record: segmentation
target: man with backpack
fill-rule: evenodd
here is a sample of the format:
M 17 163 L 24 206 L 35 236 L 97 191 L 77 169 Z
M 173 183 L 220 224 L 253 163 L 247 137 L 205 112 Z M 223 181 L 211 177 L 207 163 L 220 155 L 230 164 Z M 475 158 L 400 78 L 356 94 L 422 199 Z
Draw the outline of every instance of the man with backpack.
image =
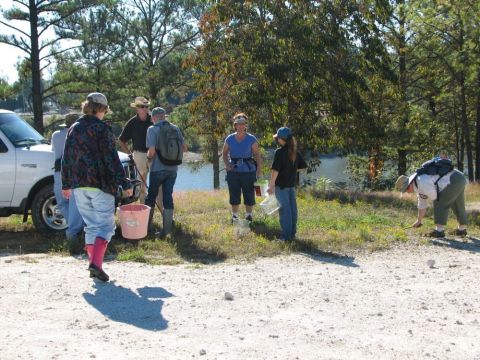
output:
M 422 221 L 425 216 L 427 207 L 433 202 L 433 208 L 435 225 L 435 229 L 427 235 L 431 237 L 441 238 L 445 237 L 445 228 L 448 218 L 449 209 L 452 209 L 458 221 L 458 228 L 451 234 L 459 236 L 467 236 L 467 218 L 465 204 L 464 193 L 467 181 L 463 173 L 456 169 L 454 169 L 450 159 L 445 155 L 426 162 L 416 172 L 409 176 L 402 175 L 396 180 L 395 188 L 402 193 L 406 192 L 411 193 L 416 191 L 418 195 L 418 213 L 416 222 L 412 226 L 416 228 L 422 226 Z
M 160 185 L 162 190 L 163 214 L 163 227 L 162 236 L 166 236 L 171 232 L 173 217 L 174 206 L 173 201 L 173 190 L 177 175 L 178 165 L 182 163 L 183 152 L 187 151 L 187 147 L 184 141 L 183 136 L 179 128 L 165 119 L 166 112 L 162 107 L 157 107 L 152 110 L 151 114 L 154 125 L 149 127 L 147 131 L 146 143 L 147 147 L 147 158 L 150 162 L 149 185 L 145 202 L 146 205 L 150 206 L 149 229 L 151 226 L 155 205 L 155 200 L 159 191 Z

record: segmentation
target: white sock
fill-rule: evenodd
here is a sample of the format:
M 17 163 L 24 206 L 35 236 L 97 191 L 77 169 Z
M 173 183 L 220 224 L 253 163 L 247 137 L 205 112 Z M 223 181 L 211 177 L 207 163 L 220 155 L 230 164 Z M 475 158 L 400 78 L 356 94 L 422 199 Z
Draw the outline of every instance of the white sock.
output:
M 248 216 L 252 216 L 252 213 L 250 212 L 246 212 L 245 216 L 248 217 Z
M 440 225 L 436 225 L 435 230 L 440 231 L 438 232 L 444 231 L 444 226 Z
M 232 217 L 238 218 L 238 213 L 234 212 L 232 212 Z
M 458 230 L 466 230 L 467 228 L 467 226 L 465 225 L 459 225 L 458 228 Z

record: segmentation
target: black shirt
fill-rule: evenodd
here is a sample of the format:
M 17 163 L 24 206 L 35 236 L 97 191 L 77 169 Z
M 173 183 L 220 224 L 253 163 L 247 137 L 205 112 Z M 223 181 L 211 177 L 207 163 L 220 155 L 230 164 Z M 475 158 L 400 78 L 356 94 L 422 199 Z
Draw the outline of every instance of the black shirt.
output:
M 296 179 L 297 169 L 304 169 L 308 166 L 298 151 L 295 162 L 290 161 L 288 157 L 288 146 L 283 146 L 275 151 L 273 163 L 271 169 L 279 172 L 275 182 L 275 185 L 281 188 L 290 187 L 294 187 Z
M 130 140 L 132 140 L 133 150 L 136 151 L 147 152 L 146 141 L 146 136 L 148 127 L 152 126 L 151 116 L 147 114 L 147 118 L 145 121 L 141 121 L 137 115 L 129 119 L 122 131 L 119 138 L 122 141 L 126 143 Z

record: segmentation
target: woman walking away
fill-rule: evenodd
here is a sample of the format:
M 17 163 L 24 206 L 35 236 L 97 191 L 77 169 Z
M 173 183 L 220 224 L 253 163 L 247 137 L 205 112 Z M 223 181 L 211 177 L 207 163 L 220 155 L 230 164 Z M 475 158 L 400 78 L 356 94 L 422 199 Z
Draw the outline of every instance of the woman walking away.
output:
M 103 270 L 102 263 L 109 242 L 115 230 L 114 212 L 115 208 L 115 195 L 120 185 L 127 191 L 128 196 L 133 195 L 127 180 L 115 146 L 116 140 L 111 127 L 102 121 L 109 109 L 106 97 L 100 93 L 90 93 L 82 104 L 82 111 L 84 115 L 70 128 L 67 135 L 62 163 L 62 193 L 65 198 L 75 197 L 78 209 L 86 225 L 85 229 L 85 249 L 88 255 L 90 276 L 103 281 L 108 281 L 109 277 Z
M 246 213 L 246 220 L 252 222 L 252 211 L 255 204 L 254 183 L 261 174 L 261 157 L 257 140 L 255 136 L 247 132 L 247 116 L 243 113 L 237 113 L 233 118 L 233 124 L 236 132 L 226 137 L 223 149 L 223 159 L 227 173 L 226 178 L 229 191 L 229 201 L 232 208 L 232 222 L 238 220 L 239 216 L 238 212 L 241 201 L 242 192 Z
M 275 152 L 272 167 L 272 171 L 267 192 L 275 195 L 280 205 L 279 214 L 280 225 L 282 230 L 280 240 L 291 241 L 295 239 L 298 215 L 296 197 L 295 185 L 297 176 L 297 172 L 307 168 L 307 164 L 297 150 L 297 144 L 290 128 L 286 127 L 281 127 L 273 137 L 280 146 Z

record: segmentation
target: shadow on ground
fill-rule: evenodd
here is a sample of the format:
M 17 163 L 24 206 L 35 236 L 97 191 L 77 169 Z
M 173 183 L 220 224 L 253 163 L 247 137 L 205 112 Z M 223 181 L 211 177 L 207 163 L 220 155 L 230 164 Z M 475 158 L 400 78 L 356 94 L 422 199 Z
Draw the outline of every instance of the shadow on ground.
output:
M 65 239 L 63 235 L 59 234 L 50 234 L 42 233 L 34 229 L 23 231 L 0 231 L 0 251 L 9 253 L 18 254 L 41 253 L 47 253 L 53 251 L 57 251 L 65 249 Z
M 161 312 L 164 301 L 162 299 L 173 296 L 171 293 L 160 287 L 145 287 L 137 289 L 137 293 L 128 288 L 117 285 L 113 282 L 95 283 L 95 293 L 84 293 L 83 296 L 87 303 L 96 309 L 103 315 L 113 321 L 132 325 L 142 329 L 154 331 L 165 330 L 168 326 L 168 321 L 162 316 Z
M 322 262 L 330 263 L 343 266 L 350 267 L 359 267 L 359 265 L 355 263 L 355 257 L 328 251 L 322 251 L 315 247 L 309 242 L 305 241 L 301 239 L 297 239 L 295 242 L 298 252 L 302 253 L 307 256 L 317 261 Z
M 321 250 L 315 245 L 308 241 L 298 238 L 292 243 L 293 249 L 317 261 L 330 263 L 350 267 L 359 267 L 359 265 L 354 262 L 356 258 L 349 256 L 333 252 Z M 271 241 L 278 239 L 281 233 L 280 229 L 265 224 L 261 222 L 253 222 L 252 230 L 255 234 L 260 235 Z
M 442 238 L 432 239 L 431 241 L 433 245 L 450 247 L 454 249 L 470 251 L 471 252 L 480 252 L 480 239 L 476 237 L 470 236 L 461 239 L 453 238 Z
M 196 262 L 206 264 L 212 264 L 225 261 L 227 259 L 227 255 L 223 252 L 212 249 L 206 249 L 198 245 L 199 235 L 186 230 L 180 224 L 176 224 L 171 235 L 164 238 L 159 238 L 154 235 L 150 235 L 141 241 L 149 241 L 153 242 L 158 241 L 165 241 L 171 243 L 180 257 L 186 261 L 191 262 Z M 117 229 L 109 251 L 116 252 L 115 244 L 129 244 L 135 247 L 140 246 L 140 241 L 124 239 L 121 235 L 121 232 Z

